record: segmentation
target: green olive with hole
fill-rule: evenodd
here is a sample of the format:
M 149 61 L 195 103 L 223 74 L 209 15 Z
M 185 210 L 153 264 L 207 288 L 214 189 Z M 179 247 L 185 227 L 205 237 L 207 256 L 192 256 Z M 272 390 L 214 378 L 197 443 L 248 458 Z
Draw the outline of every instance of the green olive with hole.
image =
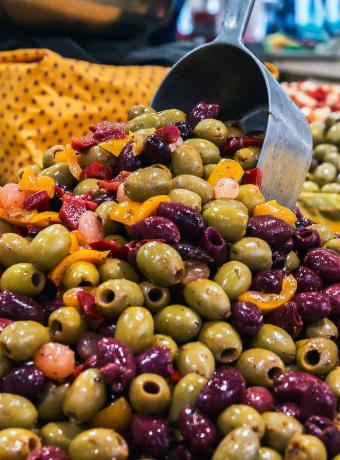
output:
M 260 439 L 264 436 L 265 428 L 265 424 L 262 418 L 260 413 L 250 406 L 242 404 L 233 404 L 224 410 L 219 416 L 217 420 L 217 425 L 222 435 L 225 436 L 230 432 L 239 427 L 243 426 L 247 426 L 251 428 L 253 432 L 257 434 Z
M 82 432 L 75 437 L 71 442 L 69 448 L 70 460 L 92 460 L 96 459 L 101 460 L 126 460 L 128 456 L 128 447 L 123 437 L 113 430 L 104 428 L 94 428 Z
M 336 167 L 331 163 L 325 162 L 316 167 L 316 168 L 313 172 L 313 177 L 314 175 L 315 182 L 317 182 L 319 186 L 321 186 L 334 181 L 335 177 L 336 178 L 337 171 Z
M 41 442 L 38 436 L 32 431 L 20 428 L 8 428 L 0 431 L 0 460 L 26 460 L 31 452 L 37 448 L 41 447 Z
M 200 155 L 196 148 L 190 145 L 183 144 L 176 147 L 176 148 L 172 153 L 171 169 L 174 176 L 185 174 L 193 175 L 199 177 L 203 177 L 203 163 Z
M 304 333 L 305 337 L 310 338 L 323 337 L 334 341 L 338 338 L 339 334 L 337 327 L 334 322 L 327 318 L 323 318 L 323 319 L 315 323 L 308 325 L 305 329 Z
M 137 104 L 133 106 L 128 110 L 128 121 L 129 121 L 143 114 L 148 113 L 156 113 L 156 112 L 152 107 L 141 104 Z
M 65 306 L 57 309 L 50 314 L 48 321 L 48 325 L 51 338 L 53 341 L 68 345 L 72 345 L 76 344 L 79 338 L 87 329 L 87 323 L 80 313 L 79 310 L 74 307 L 69 306 Z
M 128 135 L 129 132 L 135 132 L 142 129 L 156 128 L 157 129 L 165 125 L 164 121 L 158 113 L 150 112 L 148 113 L 143 113 L 139 115 L 128 121 L 125 127 L 125 131 Z
M 179 188 L 188 190 L 198 194 L 201 198 L 203 204 L 212 200 L 214 196 L 214 190 L 212 186 L 208 182 L 201 178 L 188 174 L 183 174 L 185 175 L 180 175 L 173 178 L 173 184 L 172 188 Z
M 190 373 L 194 372 L 208 379 L 211 378 L 215 370 L 215 362 L 214 357 L 212 353 L 208 347 L 202 343 L 197 341 L 198 342 L 190 342 L 185 344 L 181 347 L 179 351 L 179 355 L 177 361 L 177 366 L 178 370 L 182 376 Z
M 99 179 L 89 178 L 83 180 L 79 182 L 73 190 L 73 192 L 77 195 L 81 195 L 90 193 L 94 196 L 98 195 L 99 191 L 100 191 L 99 186 Z
M 125 191 L 130 200 L 142 202 L 154 196 L 161 195 L 167 195 L 170 191 L 172 187 L 172 181 L 167 171 L 158 167 L 152 166 L 148 167 L 145 167 L 131 173 L 126 179 L 124 183 Z
M 204 323 L 199 336 L 199 341 L 205 344 L 212 352 L 216 361 L 223 364 L 229 364 L 236 361 L 242 353 L 243 347 L 241 338 L 237 331 L 227 322 L 217 321 L 209 322 Z
M 154 317 L 156 330 L 162 334 L 168 335 L 175 341 L 180 343 L 187 342 L 197 336 L 201 328 L 201 324 L 202 324 L 200 316 L 193 310 L 183 305 L 169 305 L 158 312 Z
M 340 185 L 339 183 L 331 182 L 333 183 L 325 184 L 326 185 L 322 186 L 321 191 L 323 193 L 333 193 L 340 194 Z
M 303 184 L 301 191 L 303 194 L 303 192 L 312 193 L 317 193 L 320 191 L 320 187 L 319 186 L 316 182 L 310 181 L 305 181 Z
M 153 318 L 148 310 L 142 307 L 129 307 L 124 310 L 119 317 L 116 324 L 115 335 L 116 338 L 124 343 L 136 354 L 140 353 L 149 347 L 150 347 L 153 341 L 154 327 L 154 322 Z
M 265 202 L 265 199 L 258 186 L 251 184 L 245 184 L 240 186 L 239 193 L 238 197 L 236 199 L 244 204 L 247 208 L 250 216 L 251 214 L 252 216 L 255 206 Z
M 329 128 L 326 134 L 326 138 L 327 142 L 328 142 L 335 145 L 340 144 L 340 122 L 336 122 Z
M 249 267 L 253 271 L 261 271 L 268 270 L 272 265 L 272 252 L 270 247 L 267 242 L 259 238 L 253 237 L 244 237 L 238 241 L 233 244 L 230 249 L 230 259 L 238 261 L 243 263 Z
M 252 348 L 243 352 L 235 365 L 243 375 L 247 381 L 248 385 L 271 387 L 273 384 L 273 378 L 279 374 L 285 372 L 285 365 L 279 356 L 271 351 L 260 348 Z
M 158 374 L 148 373 L 142 373 L 132 380 L 129 391 L 129 399 L 133 408 L 137 413 L 148 414 L 156 414 L 166 410 L 169 406 L 171 399 L 171 395 L 169 387 L 165 379 Z
M 40 420 L 47 422 L 52 421 L 57 421 L 63 419 L 63 411 L 62 406 L 67 392 L 70 385 L 70 383 L 66 383 L 59 385 L 54 384 L 56 383 L 49 382 L 44 391 L 39 401 L 37 408 Z
M 156 334 L 153 336 L 153 340 L 152 345 L 158 347 L 162 347 L 166 348 L 169 352 L 172 360 L 173 362 L 178 356 L 178 351 L 179 353 L 178 347 L 176 343 L 169 335 L 160 334 Z
M 55 157 L 58 152 L 64 152 L 66 148 L 62 145 L 55 145 L 46 150 L 47 151 L 43 154 L 42 165 L 43 163 L 43 168 L 47 168 L 54 165 L 55 163 Z
M 110 153 L 98 145 L 95 145 L 82 152 L 79 157 L 79 162 L 82 168 L 84 168 L 91 165 L 92 163 L 97 162 L 111 166 L 115 163 L 115 157 Z
M 164 125 L 171 125 L 177 122 L 182 122 L 186 121 L 186 114 L 182 111 L 178 109 L 166 109 L 168 110 L 163 110 L 158 113 L 162 120 Z
M 39 232 L 35 237 L 30 245 L 29 252 L 31 261 L 39 266 L 43 270 L 49 270 L 54 267 L 69 254 L 71 243 L 70 233 L 68 231 L 63 225 L 57 224 L 53 224 Z
M 36 296 L 41 293 L 45 285 L 45 277 L 43 273 L 36 268 L 33 264 L 27 263 L 18 263 L 7 268 L 2 275 L 0 281 L 1 289 L 15 292 L 32 297 Z
M 105 317 L 106 316 L 115 318 L 118 317 L 123 310 L 130 306 L 142 306 L 144 302 L 144 297 L 143 292 L 137 283 L 134 282 L 127 279 L 110 279 L 100 284 L 96 289 L 95 296 L 96 304 Z
M 191 207 L 198 212 L 201 212 L 202 201 L 200 196 L 196 193 L 189 190 L 182 189 L 178 188 L 179 189 L 174 189 L 169 192 L 169 196 L 171 200 L 172 201 L 180 203 Z
M 263 412 L 262 417 L 266 426 L 265 434 L 263 440 L 263 444 L 280 452 L 284 452 L 291 438 L 295 435 L 301 435 L 304 431 L 303 427 L 299 421 L 295 418 L 291 416 L 285 414 L 281 412 Z
M 90 368 L 85 370 L 78 375 L 69 388 L 63 402 L 63 411 L 66 417 L 68 417 L 71 423 L 81 424 L 90 420 L 104 405 L 106 401 L 106 386 L 99 370 L 94 368 Z
M 29 245 L 28 241 L 20 235 L 13 233 L 4 233 L 0 238 L 0 263 L 5 267 L 9 267 L 14 264 L 27 262 L 30 256 Z
M 261 447 L 259 451 L 259 456 L 258 460 L 283 460 L 283 458 L 276 450 L 266 447 Z
M 11 368 L 11 362 L 7 356 L 5 354 L 2 348 L 0 346 L 0 379 L 6 375 Z
M 252 283 L 252 274 L 248 266 L 241 262 L 237 261 L 229 261 L 220 267 L 214 277 L 214 281 L 220 285 L 223 288 L 231 302 L 235 301 L 240 295 L 249 290 Z
M 296 347 L 294 342 L 291 336 L 283 329 L 277 326 L 270 324 L 264 324 L 256 335 L 252 338 L 251 343 L 252 347 L 257 348 L 261 348 L 266 349 L 273 352 L 282 359 L 285 364 L 290 364 L 295 360 L 296 354 Z
M 324 444 L 316 436 L 301 434 L 293 437 L 289 442 L 285 451 L 285 460 L 328 460 L 327 452 Z
M 189 145 L 194 147 L 199 153 L 202 159 L 203 165 L 216 164 L 220 161 L 221 157 L 219 148 L 212 142 L 206 139 L 196 138 L 187 139 L 184 143 L 184 145 Z
M 331 229 L 327 226 L 323 224 L 313 224 L 311 225 L 306 228 L 311 229 L 312 229 L 317 231 L 319 235 L 321 240 L 321 244 L 324 245 L 329 241 L 333 239 L 335 235 L 332 229 Z
M 252 429 L 247 426 L 242 426 L 232 431 L 226 436 L 222 440 L 219 444 L 212 457 L 212 460 L 258 460 L 259 450 L 260 446 L 259 439 Z
M 32 165 L 27 165 L 20 168 L 18 171 L 16 177 L 18 183 L 26 170 L 29 169 L 33 171 L 35 175 L 37 175 L 41 172 L 42 168 L 37 164 L 30 164 Z
M 217 165 L 215 164 L 208 164 L 203 167 L 203 178 L 206 180 L 208 180 L 210 176 L 215 169 Z
M 38 176 L 47 176 L 52 178 L 58 183 L 63 184 L 69 188 L 73 188 L 76 184 L 77 181 L 71 173 L 69 167 L 67 163 L 57 163 L 47 168 L 42 169 Z
M 240 164 L 244 170 L 247 170 L 255 168 L 258 162 L 260 156 L 261 150 L 259 147 L 248 147 L 237 150 L 234 155 L 234 160 L 240 163 Z
M 124 260 L 109 257 L 100 265 L 97 268 L 99 272 L 101 281 L 103 282 L 114 279 L 125 279 L 137 283 L 139 282 L 139 276 L 134 267 Z
M 29 400 L 22 396 L 10 393 L 0 393 L 0 429 L 9 428 L 25 428 L 30 429 L 37 423 L 38 417 L 38 413 L 34 405 Z
M 203 387 L 208 383 L 208 379 L 196 373 L 188 373 L 177 383 L 173 391 L 172 395 L 170 408 L 168 418 L 171 423 L 177 423 L 182 408 L 187 405 L 195 405 L 197 401 L 198 397 Z
M 63 278 L 63 285 L 66 290 L 82 286 L 90 286 L 94 287 L 98 285 L 100 280 L 100 276 L 98 271 L 95 265 L 91 263 L 84 261 L 77 261 L 72 264 L 65 272 Z
M 71 442 L 77 435 L 83 431 L 82 427 L 71 423 L 62 421 L 56 422 L 51 422 L 45 425 L 40 429 L 39 434 L 44 445 L 50 445 L 55 446 L 67 452 Z
M 331 371 L 336 365 L 339 359 L 338 351 L 338 347 L 332 340 L 322 337 L 317 337 L 305 341 L 297 350 L 296 360 L 298 365 L 301 370 L 316 375 L 324 375 Z
M 325 123 L 316 121 L 310 124 L 310 128 L 313 140 L 313 145 L 321 144 L 326 141 Z
M 224 123 L 218 120 L 211 118 L 201 120 L 194 128 L 194 133 L 196 137 L 201 138 L 208 140 L 212 142 L 220 148 L 226 141 L 228 137 L 228 130 Z
M 229 199 L 231 200 L 213 200 L 205 206 L 202 214 L 209 226 L 212 226 L 217 228 L 225 239 L 229 241 L 237 241 L 245 235 L 248 219 L 248 211 L 245 205 L 239 201 Z
M 170 293 L 169 289 L 164 287 L 158 286 L 153 283 L 149 281 L 144 281 L 139 285 L 143 292 L 144 296 L 144 303 L 147 308 L 153 313 L 155 313 L 169 304 L 170 298 Z
M 337 366 L 328 373 L 325 379 L 325 381 L 331 388 L 334 393 L 338 399 L 339 401 L 340 397 L 340 366 Z
M 338 151 L 337 147 L 335 145 L 327 143 L 323 143 L 316 146 L 313 151 L 313 156 L 318 159 L 318 160 L 323 161 L 327 153 L 333 152 L 337 153 Z
M 113 201 L 107 201 L 102 203 L 96 208 L 95 212 L 99 218 L 100 218 L 105 235 L 113 234 L 119 232 L 121 227 L 119 223 L 115 221 L 111 220 L 109 214 L 115 204 Z

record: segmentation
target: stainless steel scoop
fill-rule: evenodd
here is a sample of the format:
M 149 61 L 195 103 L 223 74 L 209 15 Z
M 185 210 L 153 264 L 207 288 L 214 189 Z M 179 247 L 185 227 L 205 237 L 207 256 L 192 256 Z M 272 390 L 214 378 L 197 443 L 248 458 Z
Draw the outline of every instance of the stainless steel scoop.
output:
M 304 116 L 283 91 L 280 86 L 265 67 L 244 45 L 243 37 L 255 0 L 226 0 L 226 12 L 220 32 L 214 41 L 196 48 L 176 63 L 164 79 L 157 91 L 151 105 L 157 110 L 176 107 L 188 113 L 196 103 L 202 100 L 221 105 L 223 119 L 241 119 L 249 130 L 260 129 L 266 130 L 265 139 L 258 165 L 263 171 L 262 191 L 267 199 L 274 199 L 289 207 L 294 207 L 311 161 L 312 140 L 308 124 Z

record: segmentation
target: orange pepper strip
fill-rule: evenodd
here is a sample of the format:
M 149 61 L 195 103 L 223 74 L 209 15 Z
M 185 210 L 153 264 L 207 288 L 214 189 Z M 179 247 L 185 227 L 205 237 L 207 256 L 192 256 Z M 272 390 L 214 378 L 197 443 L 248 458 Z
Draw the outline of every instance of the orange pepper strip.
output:
M 109 152 L 115 156 L 118 157 L 123 149 L 127 144 L 131 142 L 132 138 L 132 136 L 126 136 L 126 138 L 122 139 L 116 139 L 103 142 L 99 144 L 100 147 Z
M 138 217 L 138 213 L 142 205 L 138 202 L 130 201 L 124 201 L 119 203 L 115 203 L 112 207 L 110 213 L 110 218 L 113 220 L 124 224 L 130 226 L 139 220 Z
M 65 153 L 67 157 L 67 161 L 71 174 L 78 180 L 80 180 L 82 169 L 79 164 L 78 159 L 76 153 L 72 148 L 70 144 L 69 143 L 66 147 Z
M 37 215 L 37 211 L 29 211 L 18 208 L 13 208 L 9 210 L 5 210 L 1 208 L 0 209 L 0 218 L 14 225 L 22 227 L 26 227 L 27 225 L 31 223 L 32 218 L 36 215 Z
M 155 214 L 156 211 L 161 202 L 169 202 L 172 200 L 166 195 L 159 195 L 150 198 L 143 202 L 138 212 L 137 219 L 137 223 L 139 220 L 143 220 L 152 215 Z
M 59 218 L 59 213 L 50 211 L 45 211 L 47 212 L 42 212 L 32 217 L 30 223 L 36 225 L 44 227 L 46 227 L 51 223 L 60 223 L 61 221 L 60 216 Z
M 70 247 L 70 254 L 72 254 L 80 249 L 78 238 L 77 231 L 73 231 L 71 232 L 70 233 L 71 244 Z
M 102 263 L 108 255 L 109 255 L 110 251 L 99 251 L 87 249 L 83 249 L 75 252 L 67 256 L 55 267 L 50 271 L 49 277 L 54 283 L 57 287 L 61 284 L 65 271 L 74 263 L 78 261 L 84 261 L 96 264 Z
M 53 178 L 46 176 L 37 176 L 32 169 L 33 168 L 27 167 L 24 172 L 19 183 L 20 190 L 25 191 L 37 192 L 43 190 L 45 190 L 50 198 L 53 198 L 55 191 L 55 182 Z
M 58 151 L 55 156 L 55 162 L 58 163 L 67 163 L 68 159 L 66 152 L 63 149 L 62 151 Z
M 95 288 L 86 286 L 87 287 L 78 287 L 69 289 L 63 293 L 63 301 L 64 305 L 69 306 L 71 306 L 79 309 L 80 308 L 80 304 L 78 298 L 78 292 L 80 291 L 84 291 L 89 292 L 94 295 L 95 291 Z
M 248 291 L 240 295 L 238 298 L 239 301 L 251 302 L 257 305 L 261 310 L 264 314 L 268 313 L 276 309 L 285 303 L 290 301 L 294 295 L 297 289 L 297 282 L 295 278 L 290 274 L 289 276 L 283 279 L 281 292 L 278 294 L 269 294 L 261 293 L 257 291 Z
M 244 173 L 244 171 L 240 164 L 236 161 L 231 159 L 221 159 L 214 169 L 207 180 L 210 185 L 215 186 L 219 180 L 226 178 L 231 178 L 239 182 Z
M 129 427 L 131 421 L 132 413 L 131 408 L 128 402 L 125 397 L 121 397 L 108 406 L 99 411 L 89 422 L 90 426 L 94 427 L 98 427 L 112 429 L 119 431 L 123 430 Z
M 264 215 L 271 215 L 281 219 L 290 225 L 294 225 L 297 219 L 293 211 L 284 206 L 279 205 L 276 200 L 273 200 L 262 203 L 255 206 L 253 216 Z

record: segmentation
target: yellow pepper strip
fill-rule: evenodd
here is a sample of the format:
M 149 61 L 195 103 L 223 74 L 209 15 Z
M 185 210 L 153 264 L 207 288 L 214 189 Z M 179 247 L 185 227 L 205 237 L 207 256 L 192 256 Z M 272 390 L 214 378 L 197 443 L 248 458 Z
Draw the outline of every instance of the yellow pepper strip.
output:
M 83 249 L 75 252 L 67 256 L 55 267 L 50 271 L 49 277 L 54 283 L 57 287 L 61 284 L 65 271 L 74 263 L 78 261 L 84 261 L 96 264 L 102 263 L 108 255 L 109 255 L 110 251 L 99 251 L 87 249 Z
M 125 397 L 121 397 L 108 406 L 98 412 L 89 422 L 90 426 L 95 427 L 105 428 L 112 429 L 117 431 L 121 431 L 129 427 L 131 422 L 132 412 L 130 406 L 128 402 Z
M 283 279 L 281 292 L 278 294 L 268 294 L 262 293 L 255 291 L 248 291 L 240 295 L 238 298 L 239 301 L 251 302 L 257 305 L 261 310 L 264 314 L 268 313 L 276 309 L 287 302 L 289 302 L 294 295 L 297 289 L 297 282 L 295 278 L 290 274 L 289 276 Z
M 219 180 L 226 178 L 231 178 L 236 181 L 240 181 L 244 173 L 244 171 L 240 164 L 236 161 L 231 159 L 222 159 L 216 166 L 207 180 L 210 185 L 215 186 Z
M 69 233 L 71 241 L 70 250 L 70 254 L 72 254 L 79 250 L 80 249 L 78 237 L 78 233 L 77 231 L 73 231 Z
M 47 192 L 49 198 L 53 198 L 55 191 L 55 182 L 53 178 L 46 176 L 37 176 L 31 167 L 27 167 L 24 172 L 19 183 L 20 190 L 25 191 L 36 192 L 44 190 Z
M 67 162 L 71 173 L 77 180 L 80 180 L 82 169 L 79 164 L 76 152 L 73 150 L 70 144 L 69 143 L 66 147 L 65 153 L 67 158 Z
M 119 203 L 115 203 L 112 207 L 110 213 L 110 218 L 115 221 L 130 226 L 139 220 L 138 215 L 141 205 L 141 203 L 132 201 L 124 201 Z
M 37 215 L 37 211 L 34 210 L 30 211 L 25 210 L 17 208 L 13 208 L 9 210 L 5 210 L 1 208 L 0 209 L 0 218 L 11 224 L 22 227 L 26 227 L 27 225 L 31 223 L 32 218 L 36 215 Z
M 58 151 L 55 156 L 55 162 L 58 163 L 67 163 L 68 159 L 67 155 L 65 151 Z
M 63 301 L 64 305 L 74 307 L 78 309 L 80 308 L 80 304 L 78 298 L 78 292 L 80 291 L 84 291 L 89 292 L 94 295 L 95 291 L 95 288 L 87 286 L 85 287 L 78 287 L 69 289 L 63 293 Z
M 139 209 L 137 219 L 138 217 L 137 223 L 139 220 L 143 220 L 152 215 L 155 214 L 156 211 L 161 202 L 170 202 L 171 200 L 169 196 L 165 195 L 159 195 L 150 198 L 143 202 Z
M 290 225 L 294 225 L 297 219 L 293 211 L 284 206 L 279 205 L 276 200 L 273 200 L 262 203 L 255 206 L 253 216 L 264 215 L 271 215 L 281 219 Z
M 122 139 L 116 139 L 103 142 L 99 144 L 100 147 L 109 152 L 115 156 L 118 157 L 123 149 L 127 144 L 131 142 L 132 138 L 132 136 L 126 136 L 126 138 Z
M 47 227 L 50 223 L 59 223 L 62 221 L 61 220 L 58 213 L 57 212 L 49 211 L 45 211 L 47 212 L 42 212 L 32 217 L 30 223 L 36 225 L 43 227 Z

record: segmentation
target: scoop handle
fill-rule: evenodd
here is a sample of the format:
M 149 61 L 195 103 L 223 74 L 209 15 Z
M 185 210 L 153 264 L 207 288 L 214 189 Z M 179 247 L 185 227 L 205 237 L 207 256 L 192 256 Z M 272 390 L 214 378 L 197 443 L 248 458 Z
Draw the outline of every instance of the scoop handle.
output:
M 243 38 L 255 1 L 256 0 L 226 0 L 226 11 L 221 28 L 215 40 L 215 41 L 219 42 L 243 45 Z

